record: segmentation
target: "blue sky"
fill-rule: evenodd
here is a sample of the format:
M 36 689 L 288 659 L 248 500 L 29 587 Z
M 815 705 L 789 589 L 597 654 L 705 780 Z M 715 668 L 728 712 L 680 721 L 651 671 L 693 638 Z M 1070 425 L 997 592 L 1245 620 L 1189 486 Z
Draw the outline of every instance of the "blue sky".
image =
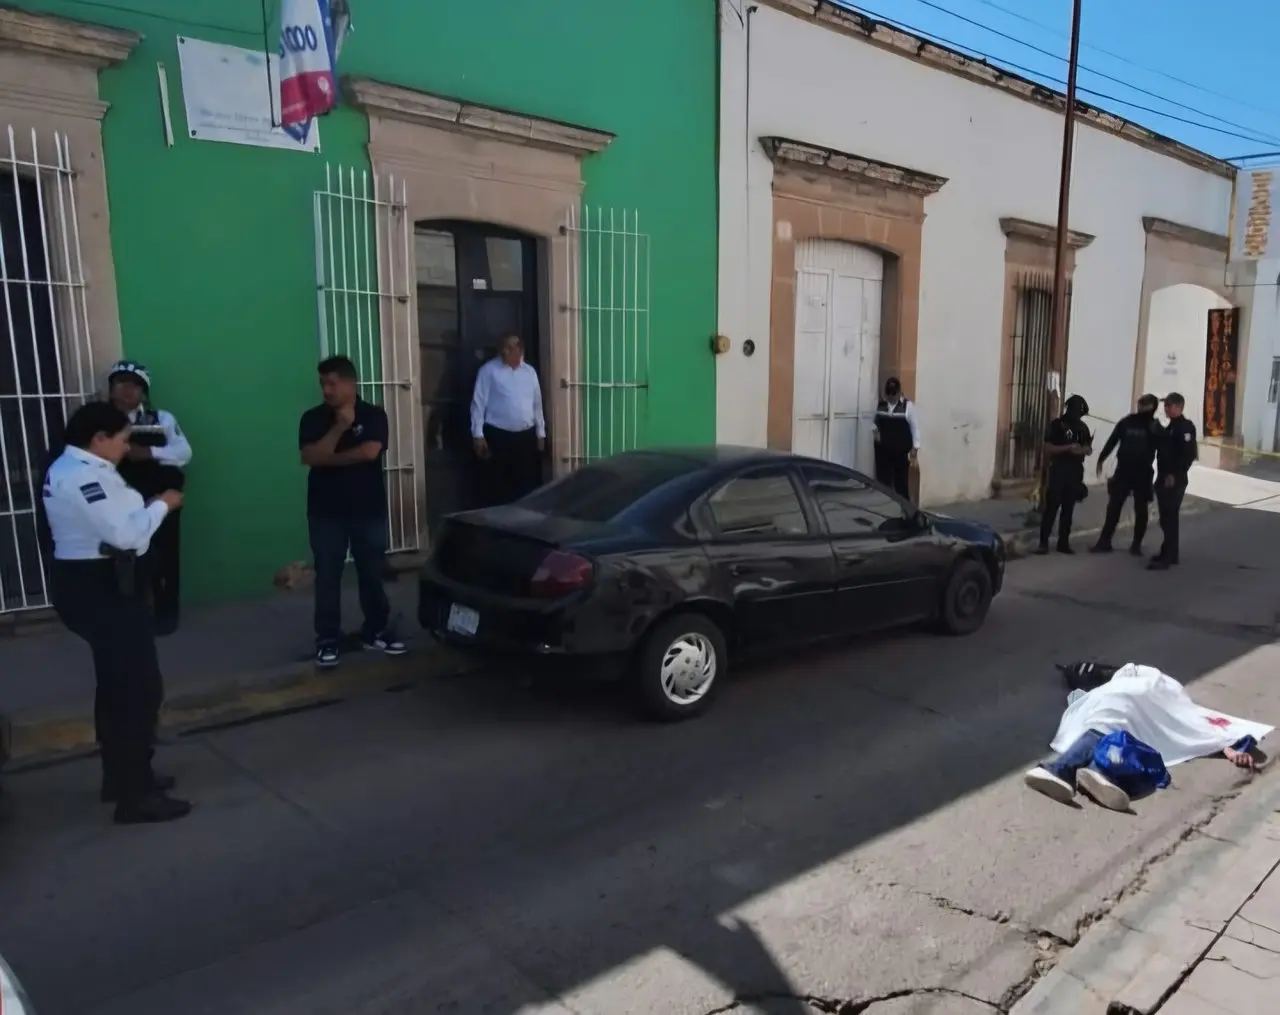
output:
M 1118 113 L 1142 125 L 1220 157 L 1280 149 L 1280 80 L 1275 73 L 1277 44 L 1280 40 L 1280 4 L 1273 0 L 1123 0 L 1083 0 L 1080 99 Z M 1065 87 L 1072 0 L 848 0 L 847 5 L 947 42 L 959 49 L 979 52 L 1064 91 Z M 1183 120 L 1209 125 L 1250 137 L 1234 137 Z

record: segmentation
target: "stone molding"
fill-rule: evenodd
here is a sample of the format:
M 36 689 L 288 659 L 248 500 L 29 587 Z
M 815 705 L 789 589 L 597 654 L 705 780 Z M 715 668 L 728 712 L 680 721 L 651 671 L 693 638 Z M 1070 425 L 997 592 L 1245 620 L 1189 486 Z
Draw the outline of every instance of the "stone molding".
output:
M 581 157 L 603 151 L 615 137 L 612 133 L 479 105 L 365 78 L 348 77 L 343 80 L 344 92 L 353 105 L 385 117 L 552 151 L 570 152 Z
M 1229 250 L 1229 237 L 1196 227 L 1188 226 L 1169 220 L 1156 217 L 1144 216 L 1142 220 L 1145 231 L 1149 234 L 1179 241 L 1224 254 Z
M 1040 244 L 1049 245 L 1056 244 L 1057 232 L 1056 227 L 1014 217 L 1002 217 L 999 221 L 1002 232 L 1008 237 L 1014 237 Z M 1073 250 L 1080 250 L 1090 245 L 1095 239 L 1094 235 L 1068 229 L 1068 246 Z
M 819 170 L 869 184 L 876 184 L 925 196 L 936 193 L 948 182 L 947 178 L 823 147 L 779 137 L 763 137 L 759 140 L 772 161 L 796 167 Z
M 5 50 L 72 61 L 99 69 L 121 63 L 127 59 L 142 37 L 139 33 L 52 16 L 34 14 L 10 8 L 0 8 L 0 52 Z

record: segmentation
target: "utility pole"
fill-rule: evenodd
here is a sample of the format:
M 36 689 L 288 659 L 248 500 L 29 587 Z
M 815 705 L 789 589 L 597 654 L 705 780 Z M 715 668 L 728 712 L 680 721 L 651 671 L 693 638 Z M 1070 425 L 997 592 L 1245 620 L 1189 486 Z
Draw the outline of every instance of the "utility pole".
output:
M 1074 136 L 1082 0 L 1073 0 L 1073 9 L 1061 162 L 1054 270 L 1054 278 L 1049 362 L 1051 372 L 1056 373 L 1059 386 L 1065 389 L 1058 392 L 1059 402 L 1066 397 L 1065 386 L 1066 338 L 1068 320 L 1067 281 L 1067 252 Z M 1042 457 L 1039 505 L 1043 510 L 1045 484 L 1047 477 L 1047 461 Z M 1055 410 L 1053 396 L 1046 400 L 1046 427 Z

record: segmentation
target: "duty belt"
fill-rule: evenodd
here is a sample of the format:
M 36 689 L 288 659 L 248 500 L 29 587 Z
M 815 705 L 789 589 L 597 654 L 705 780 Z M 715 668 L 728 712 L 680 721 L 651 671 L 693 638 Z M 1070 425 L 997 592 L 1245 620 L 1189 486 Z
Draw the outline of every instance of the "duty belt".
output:
M 102 542 L 99 546 L 99 552 L 113 564 L 118 589 L 122 595 L 130 597 L 137 595 L 137 585 L 138 557 L 137 552 L 132 550 L 126 551 Z

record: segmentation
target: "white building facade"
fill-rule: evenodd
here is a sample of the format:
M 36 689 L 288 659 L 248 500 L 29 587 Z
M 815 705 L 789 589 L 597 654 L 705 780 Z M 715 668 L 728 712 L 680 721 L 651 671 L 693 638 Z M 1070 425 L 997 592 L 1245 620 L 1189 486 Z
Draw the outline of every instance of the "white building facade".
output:
M 719 442 L 792 449 L 871 471 L 871 418 L 885 378 L 896 375 L 918 408 L 921 432 L 919 498 L 925 505 L 980 498 L 1030 487 L 1051 385 L 1089 400 L 1096 427 L 1106 432 L 1144 390 L 1184 393 L 1189 416 L 1199 421 L 1203 400 L 1207 314 L 1237 302 L 1226 268 L 1233 169 L 1227 164 L 1098 110 L 1081 113 L 1077 126 L 1068 250 L 1072 296 L 1066 349 L 1050 350 L 1050 310 L 1064 98 L 1043 87 L 820 0 L 722 0 L 719 318 L 717 408 Z M 1051 366 L 1065 362 L 1064 379 Z

